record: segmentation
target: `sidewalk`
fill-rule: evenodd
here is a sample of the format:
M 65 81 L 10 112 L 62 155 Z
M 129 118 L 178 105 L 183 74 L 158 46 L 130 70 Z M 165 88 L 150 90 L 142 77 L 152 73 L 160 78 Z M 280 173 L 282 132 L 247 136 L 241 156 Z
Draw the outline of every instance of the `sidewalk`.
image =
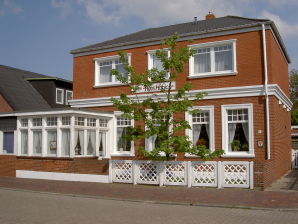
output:
M 57 181 L 47 180 L 25 179 L 9 177 L 0 177 L 0 188 L 7 188 L 43 192 L 59 193 L 77 196 L 82 196 L 122 200 L 143 201 L 161 203 L 168 203 L 192 205 L 217 206 L 230 207 L 261 208 L 290 209 L 294 209 L 298 211 L 298 192 L 287 192 L 265 191 L 238 189 L 225 189 L 203 188 L 169 187 L 148 186 L 142 185 L 122 184 L 107 184 L 95 183 L 75 182 Z

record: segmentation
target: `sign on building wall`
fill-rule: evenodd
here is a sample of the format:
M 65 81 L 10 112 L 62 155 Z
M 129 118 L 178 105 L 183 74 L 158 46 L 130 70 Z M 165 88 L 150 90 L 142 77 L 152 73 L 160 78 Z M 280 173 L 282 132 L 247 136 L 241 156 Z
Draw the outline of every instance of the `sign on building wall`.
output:
M 136 91 L 138 92 L 136 93 L 151 92 L 158 92 L 165 89 L 168 89 L 169 83 L 170 82 L 165 82 L 163 83 L 156 83 L 154 84 L 150 87 L 140 86 L 140 89 Z M 176 82 L 171 82 L 171 90 L 175 90 L 176 88 Z

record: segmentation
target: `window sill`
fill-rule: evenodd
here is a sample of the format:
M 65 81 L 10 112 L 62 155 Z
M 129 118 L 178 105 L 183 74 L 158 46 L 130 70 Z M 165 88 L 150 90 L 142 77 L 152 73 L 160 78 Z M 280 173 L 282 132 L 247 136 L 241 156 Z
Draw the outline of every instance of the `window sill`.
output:
M 233 154 L 229 153 L 230 154 L 225 154 L 220 157 L 225 158 L 255 158 L 255 154 L 251 154 L 243 153 L 239 154 L 241 153 L 237 153 Z
M 188 79 L 194 79 L 201 78 L 210 77 L 225 76 L 237 75 L 239 73 L 237 72 L 222 72 L 220 73 L 203 73 L 199 74 L 191 75 L 188 76 Z
M 93 88 L 99 88 L 106 87 L 121 86 L 125 86 L 128 84 L 118 83 L 105 83 L 101 84 L 98 84 L 93 86 Z
M 129 153 L 131 152 L 127 153 L 112 153 L 111 156 L 114 157 L 133 157 L 136 155 Z
M 17 154 L 13 153 L 4 153 L 4 152 L 0 154 L 2 156 L 15 156 Z

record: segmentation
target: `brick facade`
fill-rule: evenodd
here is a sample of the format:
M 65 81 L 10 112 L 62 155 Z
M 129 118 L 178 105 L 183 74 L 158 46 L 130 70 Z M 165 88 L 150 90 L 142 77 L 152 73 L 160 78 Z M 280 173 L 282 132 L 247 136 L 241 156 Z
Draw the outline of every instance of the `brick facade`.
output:
M 0 93 L 0 112 L 12 112 L 13 110 L 11 107 Z

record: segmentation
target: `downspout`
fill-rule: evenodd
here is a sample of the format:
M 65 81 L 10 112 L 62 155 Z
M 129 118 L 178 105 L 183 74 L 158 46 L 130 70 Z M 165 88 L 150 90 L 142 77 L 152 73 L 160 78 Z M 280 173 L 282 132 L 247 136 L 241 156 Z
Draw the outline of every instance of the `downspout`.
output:
M 266 38 L 265 28 L 265 24 L 262 24 L 262 32 L 263 46 L 263 50 L 264 68 L 264 74 L 265 78 L 264 85 L 265 93 L 266 111 L 266 132 L 267 150 L 267 160 L 270 160 L 271 156 L 270 145 L 270 120 L 269 105 L 268 86 L 268 70 L 267 57 Z

